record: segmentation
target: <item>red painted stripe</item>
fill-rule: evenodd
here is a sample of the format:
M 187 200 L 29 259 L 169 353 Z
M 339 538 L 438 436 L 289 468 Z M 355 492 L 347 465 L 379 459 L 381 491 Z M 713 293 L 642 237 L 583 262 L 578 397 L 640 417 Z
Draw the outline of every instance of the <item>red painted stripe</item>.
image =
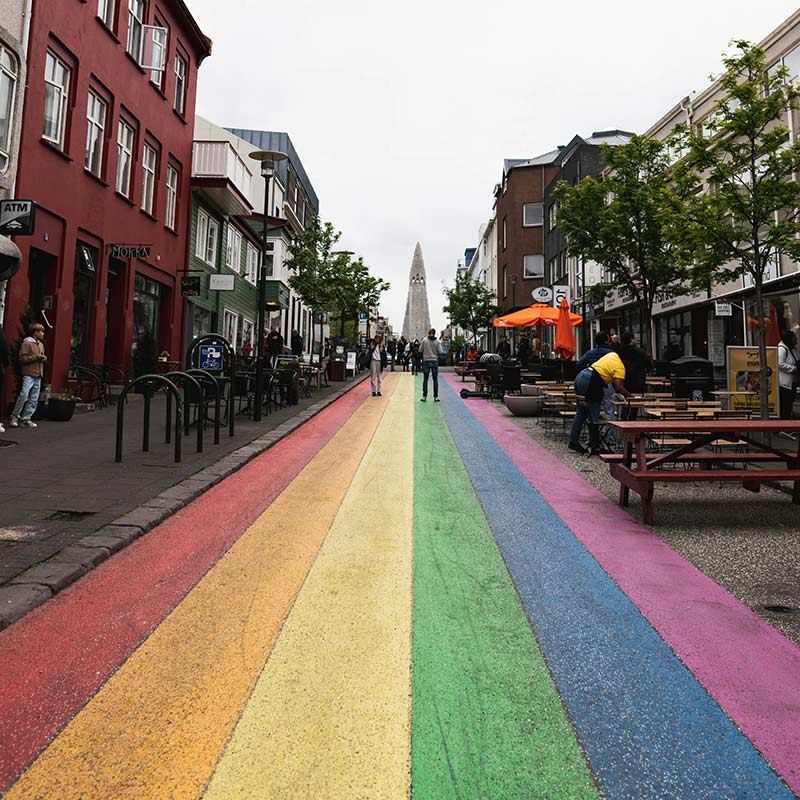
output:
M 370 389 L 364 382 L 286 438 L 41 607 L 0 633 L 0 793 L 4 792 L 34 758 L 290 482 L 357 409 Z

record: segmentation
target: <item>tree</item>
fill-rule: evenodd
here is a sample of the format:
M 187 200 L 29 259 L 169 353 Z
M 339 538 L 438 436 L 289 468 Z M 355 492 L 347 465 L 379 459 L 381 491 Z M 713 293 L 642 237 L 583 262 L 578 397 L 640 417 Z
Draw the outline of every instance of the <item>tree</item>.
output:
M 651 321 L 653 305 L 656 301 L 687 292 L 685 267 L 676 258 L 676 245 L 663 234 L 664 210 L 672 205 L 676 189 L 671 180 L 669 147 L 655 138 L 635 136 L 628 142 L 617 146 L 602 146 L 608 172 L 600 181 L 588 176 L 575 186 L 561 180 L 553 194 L 558 205 L 557 225 L 567 236 L 569 255 L 601 265 L 604 269 L 604 279 L 586 292 L 592 300 L 600 302 L 615 290 L 634 299 L 640 313 L 644 349 L 652 351 Z
M 336 277 L 332 293 L 332 306 L 339 316 L 340 335 L 344 335 L 345 320 L 355 319 L 356 323 L 355 329 L 358 330 L 358 312 L 368 313 L 378 305 L 381 294 L 390 288 L 390 284 L 371 275 L 367 266 L 361 258 L 352 260 L 349 253 L 340 253 L 337 257 L 334 267 Z
M 475 342 L 477 342 L 479 328 L 489 328 L 499 309 L 494 302 L 495 295 L 482 281 L 472 278 L 465 272 L 457 275 L 455 286 L 451 288 L 445 287 L 444 291 L 447 301 L 443 309 L 453 323 L 472 332 Z
M 758 350 L 760 367 L 760 405 L 762 417 L 767 417 L 769 385 L 766 355 L 766 323 L 763 302 L 763 286 L 767 269 L 784 254 L 795 260 L 800 258 L 800 186 L 793 178 L 800 170 L 800 143 L 791 144 L 789 131 L 782 121 L 798 107 L 799 87 L 790 82 L 787 68 L 769 68 L 763 50 L 746 41 L 735 41 L 733 53 L 723 58 L 725 70 L 718 81 L 723 94 L 699 131 L 680 125 L 674 133 L 674 147 L 686 153 L 675 169 L 675 180 L 682 189 L 682 202 L 675 203 L 666 221 L 667 232 L 672 238 L 684 263 L 691 266 L 693 287 L 706 288 L 716 283 L 747 275 L 755 288 Z
M 323 347 L 322 315 L 331 309 L 336 276 L 336 267 L 339 257 L 333 253 L 333 248 L 341 234 L 335 230 L 330 222 L 322 224 L 318 216 L 315 216 L 300 235 L 295 238 L 288 246 L 287 268 L 294 273 L 288 279 L 289 285 L 299 296 L 304 304 L 311 308 L 313 317 L 320 319 L 320 362 L 322 357 Z M 314 325 L 312 321 L 312 355 L 314 350 Z

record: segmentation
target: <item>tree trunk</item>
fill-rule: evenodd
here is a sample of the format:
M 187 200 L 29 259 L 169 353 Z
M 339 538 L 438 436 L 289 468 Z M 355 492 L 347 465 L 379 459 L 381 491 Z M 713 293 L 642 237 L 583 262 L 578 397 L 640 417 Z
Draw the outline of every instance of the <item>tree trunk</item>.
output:
M 651 305 L 646 301 L 642 301 L 639 305 L 641 329 L 641 339 L 640 346 L 645 352 L 654 357 L 653 348 L 654 346 L 651 321 L 652 317 Z
M 770 380 L 768 373 L 766 343 L 766 327 L 765 310 L 763 306 L 763 291 L 761 275 L 756 275 L 756 302 L 758 327 L 757 332 L 757 341 L 759 357 L 760 391 L 760 403 L 761 419 L 769 419 L 769 398 Z

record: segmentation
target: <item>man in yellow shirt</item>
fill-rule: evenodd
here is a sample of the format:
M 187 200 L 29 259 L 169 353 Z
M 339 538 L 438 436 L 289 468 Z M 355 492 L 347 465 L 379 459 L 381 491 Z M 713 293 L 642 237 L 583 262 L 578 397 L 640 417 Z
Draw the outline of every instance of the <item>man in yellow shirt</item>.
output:
M 585 400 L 579 398 L 571 432 L 568 447 L 576 452 L 587 453 L 586 449 L 579 442 L 584 420 L 589 422 L 589 451 L 593 456 L 601 452 L 598 426 L 601 406 L 606 385 L 613 385 L 615 391 L 626 397 L 634 396 L 624 385 L 626 371 L 622 360 L 616 352 L 610 352 L 579 373 L 574 382 L 576 396 Z

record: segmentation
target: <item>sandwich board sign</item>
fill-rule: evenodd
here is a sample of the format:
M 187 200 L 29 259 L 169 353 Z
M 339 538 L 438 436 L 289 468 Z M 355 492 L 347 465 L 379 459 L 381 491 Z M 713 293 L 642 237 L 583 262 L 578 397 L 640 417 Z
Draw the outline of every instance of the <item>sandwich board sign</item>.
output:
M 10 236 L 15 235 L 30 235 L 34 234 L 36 203 L 31 200 L 7 200 L 0 201 L 0 235 Z

